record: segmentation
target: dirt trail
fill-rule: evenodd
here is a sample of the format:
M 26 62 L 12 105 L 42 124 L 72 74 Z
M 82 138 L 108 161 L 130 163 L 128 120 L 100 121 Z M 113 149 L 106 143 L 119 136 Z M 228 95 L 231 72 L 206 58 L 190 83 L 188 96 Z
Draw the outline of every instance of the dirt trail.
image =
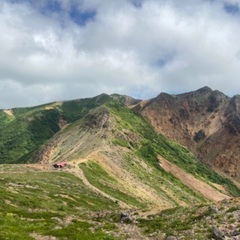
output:
M 106 147 L 100 150 L 98 150 L 93 152 L 89 154 L 86 158 L 81 158 L 70 161 L 78 167 L 78 164 L 90 160 L 94 160 L 98 162 L 105 171 L 111 176 L 116 179 L 120 186 L 124 187 L 122 190 L 133 195 L 137 199 L 146 203 L 148 206 L 151 212 L 155 209 L 154 212 L 169 208 L 171 208 L 172 204 L 158 194 L 155 189 L 150 187 L 146 184 L 137 179 L 129 172 L 125 169 L 118 163 L 121 162 L 122 155 L 114 154 L 114 158 L 112 155 L 110 160 L 109 157 L 102 152 L 106 152 L 110 153 L 115 150 Z M 147 215 L 146 209 L 145 212 L 141 215 Z M 116 161 L 112 160 L 113 159 L 119 159 Z M 150 171 L 148 168 L 146 171 Z M 147 168 L 147 165 L 144 167 Z
M 65 171 L 70 172 L 72 174 L 73 174 L 82 180 L 85 185 L 95 192 L 115 202 L 119 202 L 117 203 L 121 206 L 120 207 L 127 209 L 131 208 L 132 207 L 123 202 L 118 199 L 115 198 L 111 196 L 99 189 L 92 185 L 88 180 L 84 174 L 81 168 L 77 165 L 73 163 L 70 163 L 70 168 L 66 168 Z M 86 161 L 89 159 L 80 159 L 82 160 L 77 163 Z
M 216 201 L 217 202 L 226 199 L 230 198 L 230 197 L 224 194 L 219 192 L 215 189 L 206 183 L 199 180 L 184 171 L 175 165 L 171 163 L 165 159 L 159 156 L 159 162 L 161 167 L 166 171 L 171 173 L 180 180 L 183 184 L 200 193 L 208 199 L 212 201 Z
M 130 206 L 123 202 L 111 196 L 92 185 L 91 184 L 87 179 L 84 174 L 82 170 L 78 165 L 80 163 L 88 161 L 95 153 L 93 153 L 88 156 L 88 158 L 84 158 L 68 162 L 68 167 L 66 168 L 62 168 L 61 171 L 69 172 L 70 173 L 76 176 L 82 180 L 85 185 L 95 192 L 115 202 L 118 202 L 121 208 L 128 209 L 132 208 L 132 206 Z M 9 171 L 5 170 L 1 171 L 0 169 L 0 173 L 24 173 L 30 170 L 36 171 L 47 172 L 53 172 L 60 171 L 55 169 L 54 169 L 51 164 L 21 164 L 25 167 L 15 171 Z M 20 165 L 16 165 L 19 166 L 21 166 Z

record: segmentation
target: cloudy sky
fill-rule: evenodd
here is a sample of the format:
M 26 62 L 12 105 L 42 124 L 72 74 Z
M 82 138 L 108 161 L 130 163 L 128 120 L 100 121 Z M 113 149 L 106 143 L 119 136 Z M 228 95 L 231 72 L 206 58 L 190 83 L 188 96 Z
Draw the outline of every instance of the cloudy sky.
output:
M 143 99 L 153 97 L 161 92 L 180 93 L 197 89 L 206 86 L 222 91 L 230 96 L 240 93 L 240 0 L 91 0 L 0 0 L 0 109 L 25 106 L 31 106 L 57 100 L 64 100 L 94 96 L 103 93 L 120 93 Z

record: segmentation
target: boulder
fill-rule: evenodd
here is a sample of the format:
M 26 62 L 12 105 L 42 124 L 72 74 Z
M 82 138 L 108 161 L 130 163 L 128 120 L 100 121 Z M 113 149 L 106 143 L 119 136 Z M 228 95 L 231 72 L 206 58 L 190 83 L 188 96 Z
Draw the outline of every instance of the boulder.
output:
M 214 225 L 213 230 L 213 239 L 218 240 L 224 240 L 224 234 L 221 230 L 217 229 Z

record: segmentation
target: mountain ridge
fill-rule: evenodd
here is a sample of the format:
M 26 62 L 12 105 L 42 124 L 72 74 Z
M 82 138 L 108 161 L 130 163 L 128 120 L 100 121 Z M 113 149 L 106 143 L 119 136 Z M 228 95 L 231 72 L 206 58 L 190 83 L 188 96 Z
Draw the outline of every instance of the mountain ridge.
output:
M 146 100 L 135 99 L 126 95 L 112 94 L 113 95 L 101 94 L 92 98 L 82 98 L 70 101 L 53 102 L 49 104 L 45 104 L 34 107 L 26 108 L 16 108 L 5 110 L 0 110 L 0 127 L 2 138 L 2 142 L 0 145 L 0 162 L 5 163 L 12 162 L 12 163 L 29 161 L 41 145 L 56 134 L 64 126 L 84 117 L 92 110 L 110 101 L 116 101 L 126 106 L 145 117 L 159 133 L 187 147 L 199 158 L 206 164 L 240 181 L 240 170 L 239 157 L 240 140 L 239 136 L 240 130 L 240 97 L 237 95 L 231 98 L 217 90 L 213 90 L 208 87 L 204 87 L 197 90 L 186 93 L 172 95 L 167 93 L 161 93 L 154 98 Z M 18 129 L 19 134 L 14 130 Z
M 133 109 L 141 114 L 148 119 L 158 132 L 188 147 L 204 162 L 226 173 L 239 181 L 240 177 L 239 160 L 238 161 L 239 151 L 239 121 L 240 123 L 239 98 L 237 95 L 231 98 L 216 90 L 211 90 L 208 86 L 195 91 L 177 95 L 173 95 L 162 93 L 144 104 L 138 103 Z
M 180 167 L 194 175 L 193 168 L 198 174 L 202 175 L 201 171 L 205 173 L 204 169 L 200 170 L 201 164 L 191 158 L 187 150 L 183 149 L 179 146 L 173 144 L 162 137 L 160 138 L 149 124 L 139 115 L 137 115 L 125 106 L 115 102 L 109 102 L 104 106 L 100 106 L 93 110 L 82 119 L 79 120 L 63 129 L 58 133 L 35 155 L 34 162 L 51 163 L 61 161 L 77 161 L 90 155 L 94 152 L 99 152 L 107 157 L 108 164 L 104 165 L 105 169 L 110 164 L 114 168 L 113 162 L 117 166 L 119 162 L 127 161 L 125 160 L 131 156 L 135 158 L 132 159 L 143 158 L 148 159 L 155 169 L 159 167 L 157 156 L 159 154 L 173 161 L 180 157 L 179 160 L 188 163 L 192 168 L 186 166 L 179 161 Z M 174 153 L 169 155 L 171 148 L 178 152 L 178 155 Z M 113 157 L 114 155 L 119 160 L 116 162 Z M 209 177 L 205 174 L 204 179 Z M 120 168 L 124 169 L 124 165 Z M 116 155 L 117 151 L 120 153 Z M 160 148 L 158 145 L 162 145 Z
M 0 183 L 2 200 L 0 206 L 0 238 L 16 239 L 16 232 L 23 232 L 22 239 L 115 239 L 166 239 L 175 237 L 185 239 L 211 239 L 217 232 L 225 233 L 229 236 L 238 236 L 236 221 L 239 211 L 236 205 L 239 201 L 240 190 L 232 181 L 213 170 L 216 166 L 206 161 L 201 161 L 184 145 L 174 141 L 165 134 L 159 134 L 159 126 L 180 134 L 185 131 L 186 124 L 196 124 L 195 128 L 188 130 L 193 134 L 190 139 L 194 142 L 196 149 L 199 143 L 203 143 L 210 132 L 214 134 L 215 129 L 197 130 L 207 118 L 213 121 L 209 126 L 217 125 L 218 117 L 211 118 L 212 114 L 227 113 L 220 116 L 229 124 L 225 126 L 231 136 L 238 137 L 237 126 L 238 97 L 231 101 L 219 93 L 206 88 L 195 92 L 173 96 L 163 93 L 148 101 L 142 101 L 116 94 L 110 95 L 102 94 L 93 98 L 75 100 L 68 102 L 58 102 L 31 108 L 0 111 L 0 163 L 19 163 L 17 164 L 0 164 Z M 67 163 L 65 168 L 53 169 L 53 164 L 62 161 Z M 151 118 L 162 121 L 162 125 L 156 126 Z M 222 206 L 220 211 L 212 206 Z M 212 226 L 213 230 L 206 226 L 206 222 Z M 229 101 L 229 109 L 224 105 Z M 159 115 L 156 119 L 156 111 Z
M 199 158 L 207 164 L 220 170 L 240 182 L 240 170 L 238 157 L 239 155 L 240 141 L 238 136 L 240 132 L 240 99 L 237 94 L 231 98 L 219 91 L 206 86 L 197 90 L 186 93 L 172 95 L 167 93 L 161 93 L 154 98 L 146 100 L 135 99 L 126 95 L 112 94 L 113 95 L 101 94 L 92 98 L 82 98 L 70 101 L 53 102 L 49 104 L 45 104 L 34 107 L 26 108 L 16 108 L 5 110 L 0 110 L 0 127 L 2 131 L 2 135 L 7 135 L 7 139 L 11 134 L 20 139 L 22 139 L 14 133 L 10 133 L 5 130 L 6 124 L 10 125 L 14 128 L 23 129 L 22 135 L 27 137 L 26 143 L 22 142 L 18 144 L 24 148 L 24 153 L 19 152 L 19 160 L 16 159 L 16 154 L 12 153 L 9 158 L 4 152 L 4 148 L 13 145 L 16 151 L 15 141 L 4 141 L 0 147 L 2 158 L 1 162 L 21 162 L 26 153 L 32 154 L 42 144 L 56 133 L 65 125 L 73 122 L 85 116 L 91 110 L 111 100 L 115 100 L 127 106 L 146 117 L 158 132 L 175 141 L 188 147 Z M 39 133 L 38 128 L 42 129 L 43 134 Z

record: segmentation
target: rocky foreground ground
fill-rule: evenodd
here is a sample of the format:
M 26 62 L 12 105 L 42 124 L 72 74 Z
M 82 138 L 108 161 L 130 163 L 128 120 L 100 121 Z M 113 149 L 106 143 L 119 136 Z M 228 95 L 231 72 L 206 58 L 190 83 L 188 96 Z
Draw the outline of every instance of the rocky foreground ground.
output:
M 106 214 L 100 213 L 97 218 L 98 220 L 103 219 L 108 219 L 110 223 L 115 222 L 114 233 L 115 236 L 130 240 L 140 240 L 138 239 L 155 240 L 188 240 L 199 239 L 206 240 L 204 239 L 227 240 L 240 240 L 240 198 L 232 198 L 232 199 L 219 202 L 214 204 L 197 206 L 186 208 L 181 207 L 173 209 L 165 210 L 155 215 L 151 215 L 146 217 L 144 213 L 139 213 L 135 211 L 131 211 L 113 214 L 111 213 Z

